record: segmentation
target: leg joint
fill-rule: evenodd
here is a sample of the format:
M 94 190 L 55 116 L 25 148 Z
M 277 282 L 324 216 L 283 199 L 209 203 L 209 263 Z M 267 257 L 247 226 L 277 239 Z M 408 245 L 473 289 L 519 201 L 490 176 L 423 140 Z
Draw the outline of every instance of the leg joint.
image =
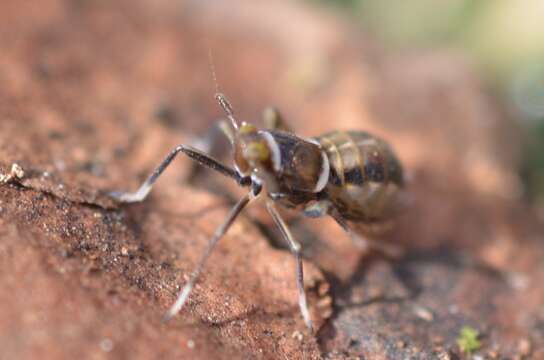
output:
M 293 240 L 291 244 L 291 248 L 294 253 L 299 254 L 301 250 L 301 246 L 299 242 Z
M 177 146 L 176 146 L 174 150 L 173 149 L 172 153 L 177 153 L 185 151 L 188 148 L 185 145 L 181 144 Z

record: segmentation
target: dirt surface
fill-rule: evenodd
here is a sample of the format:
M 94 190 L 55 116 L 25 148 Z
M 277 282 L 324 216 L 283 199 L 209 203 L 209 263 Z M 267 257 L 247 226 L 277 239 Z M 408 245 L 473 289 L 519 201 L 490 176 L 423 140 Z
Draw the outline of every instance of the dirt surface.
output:
M 461 328 L 468 325 L 480 333 L 481 346 L 474 354 L 495 359 L 544 359 L 544 252 L 543 225 L 520 200 L 522 191 L 516 176 L 518 132 L 497 103 L 487 96 L 477 78 L 456 54 L 439 51 L 389 54 L 336 18 L 298 4 L 280 1 L 265 5 L 253 1 L 208 2 L 190 1 L 67 1 L 43 0 L 38 4 L 8 0 L 0 3 L 0 158 L 0 173 L 8 175 L 14 162 L 25 171 L 0 186 L 0 359 L 142 358 L 224 359 L 239 358 L 290 359 L 344 358 L 385 359 L 444 359 L 469 358 L 457 345 Z M 307 137 L 335 129 L 366 129 L 385 137 L 396 149 L 408 173 L 407 209 L 383 240 L 396 242 L 406 250 L 397 260 L 361 253 L 330 219 L 306 220 L 290 212 L 292 230 L 304 246 L 307 289 L 313 317 L 319 330 L 316 336 L 307 334 L 297 306 L 293 256 L 277 246 L 282 239 L 257 204 L 240 218 L 218 247 L 183 312 L 167 325 L 160 320 L 213 232 L 242 191 L 208 173 L 192 184 L 187 183 L 190 161 L 180 158 L 163 176 L 149 198 L 141 204 L 119 207 L 105 195 L 109 190 L 134 189 L 174 146 L 204 132 L 222 113 L 213 98 L 215 87 L 207 57 L 212 48 L 219 87 L 228 95 L 240 119 L 259 119 L 261 109 L 269 103 L 279 106 L 296 131 Z

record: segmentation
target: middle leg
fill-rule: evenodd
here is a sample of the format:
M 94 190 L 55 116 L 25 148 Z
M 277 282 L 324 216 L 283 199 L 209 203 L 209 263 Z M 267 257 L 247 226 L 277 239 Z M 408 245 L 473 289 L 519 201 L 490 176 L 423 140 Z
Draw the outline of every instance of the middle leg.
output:
M 296 262 L 296 276 L 299 301 L 299 307 L 306 325 L 310 333 L 313 333 L 313 327 L 309 312 L 303 281 L 303 266 L 300 252 L 301 246 L 293 237 L 287 225 L 282 218 L 276 208 L 273 202 L 269 200 L 266 204 L 269 212 L 288 244 L 292 253 L 294 254 Z

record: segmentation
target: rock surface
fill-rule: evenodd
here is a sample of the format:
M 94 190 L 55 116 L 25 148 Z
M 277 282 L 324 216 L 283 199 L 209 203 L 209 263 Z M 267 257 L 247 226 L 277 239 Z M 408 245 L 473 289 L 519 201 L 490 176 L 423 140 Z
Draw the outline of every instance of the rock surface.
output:
M 516 176 L 518 135 L 516 130 L 457 55 L 439 51 L 389 55 L 364 36 L 328 15 L 295 3 L 279 1 L 265 5 L 249 1 L 207 3 L 196 1 L 135 1 L 97 2 L 46 0 L 36 4 L 10 0 L 0 3 L 0 40 L 0 173 L 7 174 L 15 162 L 25 173 L 0 186 L 0 359 L 146 358 L 385 359 L 439 359 L 470 358 L 456 345 L 462 326 L 477 329 L 482 345 L 476 353 L 487 358 L 544 358 L 544 252 L 543 225 L 520 200 L 520 188 Z M 226 181 L 206 176 L 190 184 L 185 181 L 191 165 L 185 158 L 175 161 L 143 204 L 119 207 L 104 194 L 111 189 L 135 189 L 155 165 L 177 144 L 205 131 L 222 114 L 213 98 L 215 87 L 207 55 L 212 48 L 218 84 L 231 100 L 240 119 L 258 119 L 261 109 L 271 102 L 280 107 L 296 132 L 308 137 L 335 129 L 367 129 L 389 140 L 397 150 L 408 172 L 407 209 L 383 240 L 395 242 L 406 250 L 398 259 L 385 259 L 374 254 L 362 254 L 330 219 L 303 220 L 296 214 L 288 214 L 295 235 L 304 244 L 306 281 L 313 317 L 319 330 L 316 336 L 307 335 L 298 311 L 293 259 L 289 252 L 276 246 L 282 239 L 258 205 L 239 219 L 218 247 L 184 311 L 169 324 L 159 321 L 234 199 L 243 193 Z

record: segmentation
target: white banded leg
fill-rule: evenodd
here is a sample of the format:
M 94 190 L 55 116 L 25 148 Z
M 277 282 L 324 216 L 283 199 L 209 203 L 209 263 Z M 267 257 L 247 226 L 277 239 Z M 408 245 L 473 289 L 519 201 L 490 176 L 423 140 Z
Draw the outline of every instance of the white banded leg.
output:
M 257 197 L 261 189 L 260 187 L 251 189 L 251 191 L 236 203 L 221 226 L 219 226 L 212 237 L 209 241 L 205 250 L 197 262 L 195 268 L 192 272 L 188 281 L 180 292 L 175 302 L 164 316 L 164 321 L 167 321 L 176 315 L 183 308 L 207 260 L 218 242 L 225 234 L 241 212 L 250 201 Z
M 179 145 L 172 151 L 169 154 L 140 187 L 136 192 L 111 192 L 110 195 L 118 201 L 128 203 L 139 202 L 146 198 L 151 190 L 153 185 L 159 177 L 175 158 L 179 153 L 183 153 L 198 163 L 219 172 L 220 173 L 237 181 L 239 185 L 246 186 L 251 183 L 250 179 L 246 177 L 242 177 L 233 169 L 222 164 L 208 155 L 200 151 L 185 145 Z
M 266 204 L 268 210 L 274 221 L 279 228 L 291 251 L 294 254 L 296 262 L 296 280 L 297 282 L 299 306 L 305 323 L 310 332 L 313 333 L 313 327 L 309 312 L 303 281 L 303 266 L 301 256 L 300 254 L 301 246 L 293 237 L 287 225 L 278 212 L 273 202 L 269 200 Z
M 156 180 L 169 165 L 177 155 L 181 152 L 188 156 L 200 164 L 210 168 L 219 172 L 226 176 L 230 177 L 237 181 L 239 185 L 244 186 L 250 185 L 251 181 L 249 177 L 242 177 L 233 169 L 220 163 L 204 152 L 185 145 L 179 145 L 173 150 L 140 187 L 136 192 L 130 192 L 114 191 L 109 194 L 118 201 L 127 203 L 138 202 L 146 198 Z M 233 145 L 235 136 L 233 132 L 238 131 L 238 125 L 233 112 L 232 106 L 223 94 L 217 93 L 214 97 L 225 112 L 232 126 L 232 129 L 226 121 L 220 121 L 218 125 L 219 128 Z

